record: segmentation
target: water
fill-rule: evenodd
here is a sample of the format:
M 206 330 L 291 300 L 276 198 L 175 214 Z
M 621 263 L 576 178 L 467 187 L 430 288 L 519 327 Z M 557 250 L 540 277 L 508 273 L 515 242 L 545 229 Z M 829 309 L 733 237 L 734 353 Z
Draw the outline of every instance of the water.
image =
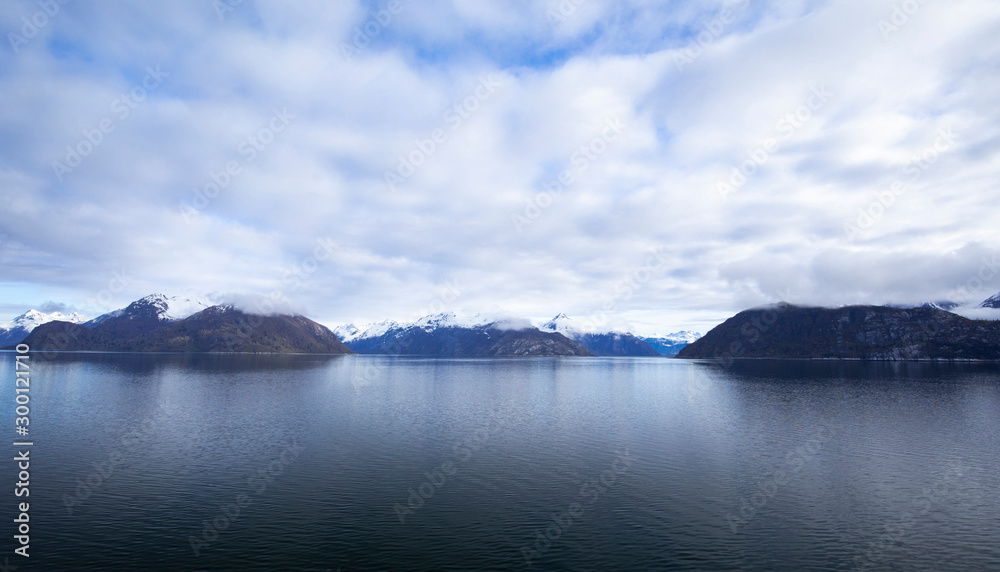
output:
M 23 570 L 733 570 L 1000 570 L 1000 366 L 994 364 L 745 362 L 726 370 L 714 364 L 652 358 L 431 359 L 366 356 L 212 356 L 77 354 L 31 364 L 31 559 L 13 555 L 13 540 L 2 556 Z M 14 435 L 13 353 L 2 353 L 3 425 Z M 15 462 L 0 463 L 9 518 L 15 516 Z

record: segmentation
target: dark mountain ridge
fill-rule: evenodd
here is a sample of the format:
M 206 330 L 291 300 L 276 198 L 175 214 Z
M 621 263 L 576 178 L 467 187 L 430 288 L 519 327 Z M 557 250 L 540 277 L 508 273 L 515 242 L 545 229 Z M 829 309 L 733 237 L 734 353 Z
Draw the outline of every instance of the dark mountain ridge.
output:
M 590 353 L 596 356 L 657 356 L 661 355 L 655 348 L 642 339 L 630 333 L 624 332 L 590 332 L 581 330 L 573 320 L 561 312 L 551 320 L 541 325 L 539 329 L 544 332 L 555 332 L 563 335 L 587 349 Z
M 340 354 L 353 353 L 329 329 L 305 317 L 288 315 L 264 316 L 248 314 L 229 306 L 214 306 L 180 320 L 168 320 L 148 304 L 133 303 L 118 315 L 102 321 L 90 328 L 68 322 L 56 321 L 39 326 L 23 341 L 37 351 L 210 352 L 287 353 L 323 353 Z
M 450 326 L 427 328 L 414 325 L 391 328 L 379 336 L 350 340 L 345 344 L 354 351 L 361 354 L 426 355 L 446 357 L 529 356 L 588 356 L 592 355 L 586 348 L 558 333 L 544 332 L 536 328 L 506 329 L 493 323 L 475 326 Z
M 1000 322 L 968 319 L 941 309 L 927 307 L 903 309 L 880 306 L 851 306 L 833 309 L 795 306 L 781 304 L 771 307 L 746 310 L 732 317 L 680 351 L 678 358 L 822 358 L 878 360 L 937 359 L 955 360 L 968 359 L 1000 360 Z

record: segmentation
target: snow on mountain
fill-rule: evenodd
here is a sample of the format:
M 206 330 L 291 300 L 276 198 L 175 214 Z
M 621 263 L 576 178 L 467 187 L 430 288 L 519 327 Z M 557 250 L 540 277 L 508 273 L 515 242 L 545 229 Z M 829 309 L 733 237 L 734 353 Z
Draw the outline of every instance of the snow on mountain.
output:
M 391 330 L 400 327 L 400 324 L 392 320 L 385 320 L 380 322 L 356 325 L 352 323 L 335 327 L 332 330 L 342 342 L 352 341 L 356 339 L 363 339 L 380 337 Z
M 78 313 L 64 314 L 60 312 L 45 313 L 32 309 L 14 318 L 10 323 L 0 324 L 0 347 L 20 343 L 35 327 L 54 321 L 63 321 L 75 323 L 83 323 L 86 319 Z
M 600 329 L 592 320 L 575 320 L 561 313 L 539 327 L 541 331 L 559 333 L 582 345 L 595 356 L 654 356 L 659 355 L 659 350 L 654 346 L 640 337 L 629 332 L 629 326 L 626 322 L 612 323 L 605 322 Z
M 406 326 L 416 326 L 428 331 L 439 328 L 456 327 L 464 327 L 468 321 L 460 318 L 452 312 L 444 312 L 440 313 L 424 316 Z
M 623 320 L 611 321 L 605 320 L 600 324 L 586 318 L 575 320 L 560 312 L 557 316 L 537 327 L 543 331 L 557 332 L 574 339 L 581 336 L 588 335 L 618 334 L 620 335 L 631 334 L 629 324 Z
M 84 326 L 93 327 L 110 319 L 126 315 L 153 312 L 161 321 L 177 321 L 190 316 L 216 304 L 201 299 L 184 296 L 168 296 L 158 293 L 146 296 L 132 303 L 127 307 L 104 314 L 85 323 Z
M 983 302 L 979 307 L 982 308 L 1000 308 L 1000 293 L 998 293 Z
M 460 327 L 465 328 L 477 328 L 489 325 L 503 330 L 533 328 L 528 320 L 503 310 L 478 313 L 472 316 L 459 316 L 452 312 L 446 312 L 425 316 L 409 324 L 403 324 L 404 327 L 416 326 L 428 331 L 438 328 Z
M 542 330 L 561 333 L 565 335 L 568 333 L 578 333 L 580 330 L 571 318 L 560 312 L 557 316 L 538 327 Z
M 644 339 L 655 339 L 673 342 L 676 343 L 692 343 L 703 336 L 698 332 L 684 330 L 664 335 L 655 334 L 651 336 L 644 337 Z
M 674 355 L 682 347 L 701 337 L 698 332 L 685 331 L 649 338 L 630 334 L 627 329 L 606 327 L 603 331 L 594 331 L 591 323 L 586 320 L 575 320 L 561 313 L 537 328 L 541 331 L 559 333 L 581 344 L 596 355 L 650 355 L 655 350 L 666 355 Z M 402 323 L 390 320 L 369 324 L 344 324 L 333 329 L 334 333 L 346 344 L 379 338 L 392 331 L 400 332 L 417 327 L 428 333 L 440 329 L 457 327 L 475 329 L 489 326 L 503 330 L 521 330 L 535 328 L 529 321 L 502 310 L 497 310 L 468 316 L 459 316 L 452 312 L 446 312 L 424 316 L 414 321 Z
M 684 330 L 664 335 L 643 336 L 642 339 L 651 345 L 660 353 L 664 355 L 671 356 L 676 355 L 681 349 L 700 338 L 701 334 L 697 332 Z
M 12 329 L 20 327 L 29 330 L 29 331 L 42 324 L 54 321 L 65 321 L 75 323 L 82 323 L 86 319 L 78 313 L 64 314 L 60 312 L 44 313 L 32 309 L 18 316 L 8 323 L 0 325 L 0 328 L 8 329 Z
M 172 321 L 183 319 L 214 305 L 211 303 L 200 299 L 177 296 L 167 297 L 160 295 L 166 305 L 166 307 L 162 315 L 165 318 Z
M 406 330 L 410 328 L 417 327 L 429 332 L 437 329 L 458 327 L 463 328 L 478 328 L 489 325 L 502 330 L 519 330 L 533 327 L 529 321 L 503 311 L 479 313 L 472 316 L 459 316 L 452 312 L 445 312 L 427 315 L 410 322 L 399 322 L 392 320 L 385 320 L 380 322 L 357 324 L 351 323 L 335 327 L 331 330 L 345 343 L 357 340 L 381 337 L 391 330 Z
M 355 324 L 351 323 L 334 327 L 333 326 L 332 330 L 342 342 L 350 341 L 358 337 L 361 331 Z
M 124 309 L 119 309 L 100 315 L 97 317 L 83 323 L 84 326 L 91 328 L 112 318 L 118 317 L 124 313 Z

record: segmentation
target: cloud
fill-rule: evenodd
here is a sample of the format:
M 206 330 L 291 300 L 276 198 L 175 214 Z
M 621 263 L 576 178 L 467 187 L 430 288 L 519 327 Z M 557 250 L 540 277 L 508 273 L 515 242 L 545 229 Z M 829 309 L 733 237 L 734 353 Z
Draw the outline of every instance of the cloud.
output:
M 824 304 L 938 300 L 957 295 L 1000 242 L 994 187 L 1000 167 L 993 154 L 1000 137 L 995 33 L 1000 9 L 986 0 L 926 3 L 892 29 L 894 2 L 583 2 L 564 16 L 558 2 L 407 2 L 387 21 L 384 2 L 282 4 L 248 0 L 221 16 L 206 2 L 66 4 L 26 45 L 0 51 L 0 200 L 7 215 L 0 223 L 0 257 L 6 313 L 51 300 L 97 314 L 150 293 L 227 292 L 249 299 L 280 292 L 294 308 L 327 323 L 411 318 L 454 280 L 462 292 L 449 306 L 472 313 L 497 305 L 531 318 L 601 315 L 660 331 L 703 329 L 750 305 L 776 301 L 785 291 L 801 302 Z M 0 30 L 16 31 L 38 5 L 18 0 L 0 15 Z M 649 279 L 631 287 L 628 281 L 658 249 L 670 253 Z M 60 178 L 52 163 L 67 161 L 67 146 L 85 157 Z M 393 191 L 385 179 L 407 161 L 413 169 Z M 749 172 L 733 192 L 719 193 L 736 169 Z M 930 155 L 944 130 L 954 132 L 953 142 Z M 623 124 L 619 137 L 604 137 L 609 120 Z M 162 82 L 144 84 L 150 68 L 163 71 Z M 986 282 L 975 293 L 988 298 L 1000 285 Z M 573 181 L 547 195 L 565 171 Z
M 57 312 L 65 314 L 69 314 L 75 311 L 75 308 L 70 307 L 64 303 L 54 302 L 50 300 L 39 305 L 38 310 L 44 313 L 53 313 Z

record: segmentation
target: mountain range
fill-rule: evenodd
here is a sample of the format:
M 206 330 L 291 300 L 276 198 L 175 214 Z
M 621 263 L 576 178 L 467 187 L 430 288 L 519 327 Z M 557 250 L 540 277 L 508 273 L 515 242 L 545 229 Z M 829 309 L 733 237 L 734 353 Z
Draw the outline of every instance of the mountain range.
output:
M 582 345 L 594 355 L 599 356 L 672 356 L 677 354 L 680 349 L 700 337 L 699 333 L 686 331 L 678 332 L 664 336 L 640 337 L 627 332 L 612 331 L 594 332 L 576 322 L 564 314 L 561 313 L 541 326 L 540 330 L 560 333 Z
M 55 321 L 61 321 L 73 323 L 82 323 L 85 319 L 79 313 L 64 314 L 60 312 L 45 313 L 32 309 L 16 317 L 8 324 L 0 325 L 0 347 L 18 344 L 28 336 L 32 330 L 43 324 Z
M 221 352 L 288 353 L 323 353 L 338 354 L 353 353 L 326 327 L 302 316 L 292 315 L 261 316 L 248 314 L 229 305 L 208 306 L 186 299 L 154 294 L 138 300 L 123 308 L 81 324 L 65 321 L 52 321 L 36 327 L 23 341 L 37 351 Z
M 680 351 L 678 358 L 712 358 L 724 361 L 739 358 L 809 358 L 885 360 L 940 359 L 946 360 L 979 359 L 1000 360 L 1000 320 L 973 320 L 935 307 L 897 308 L 882 306 L 849 306 L 838 308 L 818 308 L 780 304 L 773 306 L 743 311 L 711 330 L 701 338 Z
M 946 301 L 910 306 L 849 306 L 841 308 L 810 308 L 785 304 L 740 312 L 702 337 L 697 332 L 681 331 L 666 335 L 639 336 L 623 331 L 597 331 L 587 323 L 561 314 L 538 326 L 508 315 L 478 315 L 463 320 L 451 313 L 429 315 L 407 324 L 388 320 L 360 327 L 350 323 L 332 330 L 303 316 L 290 314 L 262 316 L 246 313 L 230 305 L 215 305 L 195 299 L 154 294 L 86 322 L 80 314 L 46 313 L 30 310 L 0 328 L 0 347 L 11 347 L 23 340 L 37 350 L 100 351 L 228 352 L 408 354 L 459 357 L 497 356 L 675 356 L 683 358 L 726 357 L 804 357 L 870 359 L 997 359 L 1000 322 L 968 319 L 949 311 L 961 307 Z M 988 317 L 1000 304 L 1000 293 L 981 303 L 969 317 Z
M 549 339 L 554 345 L 542 355 L 647 356 L 675 355 L 680 348 L 700 336 L 692 332 L 679 332 L 665 336 L 645 338 L 626 332 L 612 331 L 588 331 L 584 324 L 579 324 L 562 313 L 537 328 L 525 320 L 503 315 L 491 315 L 479 314 L 470 318 L 459 318 L 453 313 L 447 312 L 426 316 L 410 323 L 400 323 L 392 320 L 362 325 L 348 324 L 335 328 L 334 332 L 353 350 L 361 354 L 380 353 L 405 353 L 456 356 L 479 352 L 473 355 L 497 355 L 490 345 L 499 338 L 490 330 L 519 332 L 536 340 Z
M 386 321 L 362 327 L 349 324 L 334 330 L 352 351 L 363 354 L 404 354 L 449 357 L 499 356 L 589 356 L 593 354 L 580 344 L 557 332 L 544 331 L 523 320 L 502 316 L 478 315 L 470 319 L 461 319 L 452 313 L 442 313 L 424 317 L 412 323 L 401 324 L 394 321 Z

